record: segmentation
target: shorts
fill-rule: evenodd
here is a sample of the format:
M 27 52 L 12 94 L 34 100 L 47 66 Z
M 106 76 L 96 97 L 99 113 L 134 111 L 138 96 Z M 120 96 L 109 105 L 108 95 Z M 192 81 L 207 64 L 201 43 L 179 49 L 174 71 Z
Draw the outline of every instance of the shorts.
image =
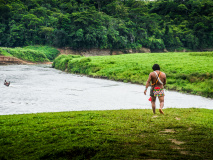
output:
M 164 91 L 164 89 L 155 89 L 153 90 L 154 96 L 155 97 L 165 96 Z

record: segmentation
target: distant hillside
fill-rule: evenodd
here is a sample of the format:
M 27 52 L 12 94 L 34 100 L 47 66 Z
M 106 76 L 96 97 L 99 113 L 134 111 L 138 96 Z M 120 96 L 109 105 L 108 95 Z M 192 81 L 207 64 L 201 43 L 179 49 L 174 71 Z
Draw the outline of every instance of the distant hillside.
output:
M 5 47 L 20 47 L 30 45 L 47 45 L 54 46 L 59 48 L 64 47 L 69 47 L 75 49 L 88 49 L 92 48 L 103 49 L 136 49 L 144 47 L 153 50 L 160 49 L 181 50 L 185 49 L 196 50 L 208 49 L 213 47 L 213 0 L 164 0 L 150 1 L 146 0 L 142 1 L 134 0 L 109 0 L 105 1 L 95 0 L 26 0 L 0 0 L 0 46 Z

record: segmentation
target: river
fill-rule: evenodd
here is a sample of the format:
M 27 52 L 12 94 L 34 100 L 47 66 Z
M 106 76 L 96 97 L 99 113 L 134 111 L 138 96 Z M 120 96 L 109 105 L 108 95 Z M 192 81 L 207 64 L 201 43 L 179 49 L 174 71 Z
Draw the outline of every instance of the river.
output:
M 45 112 L 77 111 L 88 110 L 108 110 L 131 109 L 151 109 L 151 105 L 148 100 L 149 96 L 143 94 L 145 86 L 136 84 L 118 82 L 109 80 L 90 78 L 86 76 L 71 74 L 51 68 L 51 65 L 2 65 L 0 68 L 0 115 L 19 114 L 23 114 Z M 213 99 L 204 98 L 199 96 L 184 94 L 172 91 L 165 91 L 165 104 L 164 108 L 201 108 L 212 109 Z M 5 79 L 11 83 L 9 87 L 3 85 Z M 159 102 L 157 102 L 157 108 L 159 108 Z

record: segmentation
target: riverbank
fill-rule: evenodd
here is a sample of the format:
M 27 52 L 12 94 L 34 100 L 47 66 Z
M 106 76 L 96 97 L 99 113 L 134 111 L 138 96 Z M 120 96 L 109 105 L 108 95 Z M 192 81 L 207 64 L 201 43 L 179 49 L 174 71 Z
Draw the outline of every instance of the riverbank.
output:
M 54 62 L 35 62 L 37 63 L 33 62 L 35 63 L 28 61 L 24 61 L 15 57 L 3 56 L 0 55 L 0 65 L 17 65 L 15 64 L 27 65 L 42 64 L 50 64 L 50 65 Z
M 15 57 L 7 56 L 1 56 L 0 54 L 0 65 L 4 65 L 17 64 L 35 64 L 31 62 L 24 61 Z
M 174 90 L 182 92 L 187 93 L 209 97 L 213 98 L 213 52 L 191 52 L 173 53 L 159 53 L 127 54 L 110 56 L 82 57 L 70 55 L 61 55 L 54 60 L 53 65 L 56 69 L 58 69 L 72 73 L 82 74 L 87 75 L 93 77 L 99 77 L 113 80 L 118 81 L 128 82 L 141 84 L 145 85 L 148 78 L 149 73 L 152 72 L 152 68 L 153 64 L 157 63 L 161 66 L 161 70 L 166 73 L 167 77 L 167 82 L 166 89 L 170 90 Z
M 14 48 L 0 47 L 0 64 L 6 65 L 11 64 L 51 64 L 50 62 L 54 60 L 54 59 L 59 53 L 59 51 L 55 48 L 48 46 L 27 46 L 22 48 L 20 47 Z
M 164 109 L 165 115 L 157 114 L 153 115 L 151 109 L 145 110 L 123 110 L 101 111 L 89 111 L 33 114 L 0 116 L 1 131 L 0 144 L 0 159 L 32 159 L 30 160 L 39 159 L 184 159 L 190 160 L 211 159 L 213 156 L 213 148 L 212 144 L 213 138 L 212 110 L 202 109 Z

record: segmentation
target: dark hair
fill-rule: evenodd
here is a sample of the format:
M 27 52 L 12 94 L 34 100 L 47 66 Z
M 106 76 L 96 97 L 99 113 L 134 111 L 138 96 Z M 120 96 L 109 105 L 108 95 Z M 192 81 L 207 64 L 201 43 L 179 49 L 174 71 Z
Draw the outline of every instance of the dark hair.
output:
M 155 70 L 160 70 L 160 66 L 158 64 L 154 64 L 152 68 L 155 72 Z

